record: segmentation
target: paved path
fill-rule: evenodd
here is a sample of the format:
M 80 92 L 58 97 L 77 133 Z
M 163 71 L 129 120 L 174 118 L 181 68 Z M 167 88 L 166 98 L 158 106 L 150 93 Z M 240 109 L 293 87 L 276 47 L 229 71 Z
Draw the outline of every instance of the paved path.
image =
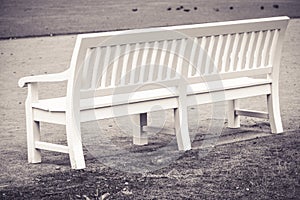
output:
M 60 35 L 84 32 L 90 32 L 137 28 L 172 25 L 197 23 L 228 20 L 286 15 L 294 18 L 300 16 L 300 0 L 203 0 L 199 1 L 191 0 L 163 0 L 159 1 L 149 0 L 145 0 L 141 1 L 137 0 L 68 0 L 49 0 L 45 1 L 33 0 L 14 1 L 10 0 L 2 0 L 0 4 L 0 38 L 39 36 Z

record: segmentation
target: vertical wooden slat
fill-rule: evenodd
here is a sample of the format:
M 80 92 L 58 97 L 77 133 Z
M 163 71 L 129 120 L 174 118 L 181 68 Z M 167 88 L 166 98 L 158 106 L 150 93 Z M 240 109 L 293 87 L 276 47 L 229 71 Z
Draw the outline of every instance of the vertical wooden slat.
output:
M 253 68 L 257 68 L 258 67 L 257 65 L 258 61 L 258 57 L 260 49 L 261 43 L 263 37 L 263 33 L 261 30 L 258 35 L 258 38 L 256 44 L 254 55 Z
M 199 55 L 197 63 L 196 71 L 195 75 L 196 73 L 196 76 L 200 76 L 201 75 L 201 71 L 202 65 L 204 54 L 206 54 L 205 45 L 206 47 L 206 40 L 207 40 L 205 36 L 203 38 L 202 36 Z
M 277 43 L 279 35 L 279 32 L 277 28 L 274 32 L 274 33 L 271 46 L 269 55 L 268 65 L 273 66 L 273 63 L 276 50 Z
M 158 49 L 158 45 L 160 44 L 156 41 L 155 40 L 153 47 L 153 49 L 150 63 L 149 72 L 148 80 L 151 81 L 154 79 L 154 70 L 156 63 L 155 63 L 157 55 Z
M 251 55 L 255 39 L 255 32 L 251 32 L 251 34 L 249 44 L 246 55 L 246 58 L 245 69 L 249 69 L 251 61 Z
M 132 67 L 130 74 L 130 84 L 133 84 L 134 82 L 136 71 L 137 70 L 138 58 L 140 50 L 140 44 L 138 43 L 136 43 L 133 56 Z
M 209 74 L 209 71 L 212 59 L 212 54 L 215 40 L 215 36 L 211 36 L 211 38 L 209 44 L 207 55 L 206 61 L 204 74 Z
M 122 70 L 121 75 L 121 85 L 125 85 L 126 77 L 128 63 L 130 52 L 130 44 L 126 44 L 124 55 Z
M 176 40 L 173 40 L 171 46 L 169 54 L 169 58 L 167 66 L 167 77 L 166 75 L 167 80 L 171 78 L 172 66 L 173 68 L 174 55 L 176 54 L 176 50 L 177 42 Z
M 236 55 L 238 44 L 239 40 L 239 36 L 240 37 L 238 33 L 237 34 L 236 32 L 234 41 L 232 51 L 230 55 L 229 71 L 232 72 L 234 70 L 234 66 Z
M 101 52 L 101 47 L 97 47 L 96 50 L 96 56 L 93 68 L 93 74 L 91 84 L 91 88 L 94 89 L 95 89 L 97 81 L 98 73 L 100 66 L 99 67 L 100 62 Z
M 222 58 L 222 66 L 221 73 L 224 73 L 226 71 L 226 67 L 228 55 L 230 45 L 231 41 L 231 34 L 228 34 L 227 36 L 224 52 Z
M 139 82 L 142 83 L 144 79 L 145 71 L 147 63 L 147 59 L 149 54 L 149 49 L 150 47 L 148 42 L 146 42 L 144 46 L 144 49 L 141 62 L 141 68 L 139 76 Z
M 198 39 L 196 38 L 195 37 L 192 45 L 191 53 L 189 61 L 188 73 L 188 77 L 191 77 L 192 75 L 193 67 L 194 69 L 195 65 L 194 62 L 196 49 L 198 45 Z
M 111 46 L 107 46 L 106 49 L 104 62 L 102 70 L 101 84 L 100 88 L 105 88 L 107 77 L 109 66 L 110 62 L 109 64 L 111 52 Z
M 93 48 L 88 48 L 87 51 L 84 61 L 84 67 L 82 72 L 82 76 L 85 80 L 87 78 L 90 66 L 91 57 L 92 53 L 96 50 L 94 48 L 92 49 Z
M 184 57 L 185 50 L 186 46 L 186 39 L 181 39 L 181 41 L 179 51 L 177 63 L 176 70 L 176 77 L 178 77 L 182 76 L 182 68 Z
M 263 67 L 265 66 L 267 55 L 268 48 L 270 40 L 271 33 L 270 30 L 268 30 L 266 36 L 264 43 L 264 44 L 262 52 L 262 57 L 260 66 Z
M 112 74 L 111 81 L 111 86 L 115 86 L 116 84 L 116 80 L 118 68 L 120 56 L 120 45 L 117 45 L 115 50 L 115 54 L 113 64 Z
M 238 58 L 237 69 L 235 70 L 240 71 L 242 68 L 242 66 L 244 55 L 246 45 L 248 36 L 248 35 L 246 32 L 243 34 L 242 41 L 239 53 L 238 54 Z
M 163 43 L 162 49 L 161 50 L 161 54 L 159 64 L 158 76 L 158 80 L 162 80 L 162 76 L 164 67 L 164 65 L 166 54 L 168 43 L 166 39 Z
M 213 72 L 214 74 L 218 72 L 219 65 L 220 55 L 221 50 L 223 43 L 223 35 L 220 35 L 219 38 L 217 45 L 215 58 L 214 61 Z

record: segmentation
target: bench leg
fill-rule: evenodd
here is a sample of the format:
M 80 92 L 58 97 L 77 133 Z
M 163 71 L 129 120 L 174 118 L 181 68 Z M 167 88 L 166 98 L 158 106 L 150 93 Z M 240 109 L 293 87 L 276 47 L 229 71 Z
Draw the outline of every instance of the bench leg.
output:
M 28 87 L 28 95 L 25 103 L 26 119 L 27 140 L 28 160 L 29 163 L 40 163 L 41 161 L 41 152 L 40 150 L 35 148 L 35 143 L 36 141 L 40 141 L 40 124 L 38 121 L 34 121 L 33 116 L 33 110 L 31 104 L 34 101 L 38 99 L 37 88 L 37 84 L 29 84 Z
M 179 150 L 190 150 L 191 148 L 191 144 L 188 127 L 187 108 L 180 108 L 180 107 L 174 109 L 174 116 L 175 130 L 177 139 L 178 147 Z
M 36 141 L 40 141 L 40 123 L 36 121 L 33 121 L 32 114 L 32 109 L 30 108 L 26 108 L 26 120 L 27 136 L 27 140 L 28 158 L 28 162 L 31 163 L 40 163 L 41 161 L 41 152 L 40 150 L 35 148 L 35 143 Z
M 147 113 L 140 113 L 142 114 L 137 114 L 132 116 L 134 124 L 133 127 L 133 144 L 138 145 L 143 145 L 148 144 L 148 139 L 147 134 L 144 130 L 143 132 L 143 126 L 147 126 Z
M 269 118 L 271 128 L 271 132 L 274 133 L 282 133 L 283 131 L 282 123 L 281 119 L 279 103 L 279 99 L 277 94 L 279 94 L 277 92 L 267 95 L 267 99 Z
M 82 169 L 86 167 L 84 157 L 82 144 L 80 127 L 80 123 L 79 123 L 76 125 L 72 123 L 67 123 L 66 128 L 67 135 L 67 139 L 69 151 L 69 155 L 72 169 Z
M 235 99 L 236 100 L 229 100 L 228 103 L 228 113 L 227 111 L 228 119 L 228 127 L 231 128 L 239 128 L 240 126 L 240 118 L 237 114 L 236 116 L 235 110 L 239 108 L 239 100 Z

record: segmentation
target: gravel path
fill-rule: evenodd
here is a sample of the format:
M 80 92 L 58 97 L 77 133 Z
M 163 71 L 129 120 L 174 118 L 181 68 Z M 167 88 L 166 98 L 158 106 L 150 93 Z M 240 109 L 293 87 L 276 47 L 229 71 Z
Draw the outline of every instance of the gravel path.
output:
M 188 0 L 163 0 L 159 1 L 149 0 L 137 1 L 121 0 L 90 0 L 86 1 L 80 0 L 50 0 L 46 1 L 32 0 L 17 1 L 3 0 L 0 6 L 0 38 L 39 36 L 60 35 L 74 33 L 102 31 L 125 29 L 160 26 L 197 23 L 241 19 L 287 15 L 294 18 L 300 16 L 300 1 L 296 0 L 255 0 L 251 1 L 247 0 L 204 0 L 200 1 Z

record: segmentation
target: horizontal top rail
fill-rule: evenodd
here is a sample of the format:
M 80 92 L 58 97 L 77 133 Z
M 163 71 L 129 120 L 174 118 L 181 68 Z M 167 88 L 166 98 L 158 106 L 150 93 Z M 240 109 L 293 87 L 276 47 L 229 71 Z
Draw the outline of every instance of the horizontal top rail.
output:
M 254 19 L 239 20 L 235 21 L 218 22 L 199 24 L 188 25 L 184 25 L 165 27 L 150 28 L 144 29 L 139 29 L 120 31 L 114 31 L 101 33 L 97 33 L 79 34 L 78 36 L 87 46 L 91 48 L 101 43 L 100 47 L 101 46 L 121 45 L 135 43 L 157 41 L 180 39 L 188 37 L 199 37 L 216 35 L 225 34 L 229 34 L 245 32 L 249 32 L 263 30 L 271 30 L 283 28 L 286 26 L 287 20 L 289 20 L 289 17 L 284 16 L 280 17 L 277 17 Z M 113 40 L 109 39 L 114 36 Z

